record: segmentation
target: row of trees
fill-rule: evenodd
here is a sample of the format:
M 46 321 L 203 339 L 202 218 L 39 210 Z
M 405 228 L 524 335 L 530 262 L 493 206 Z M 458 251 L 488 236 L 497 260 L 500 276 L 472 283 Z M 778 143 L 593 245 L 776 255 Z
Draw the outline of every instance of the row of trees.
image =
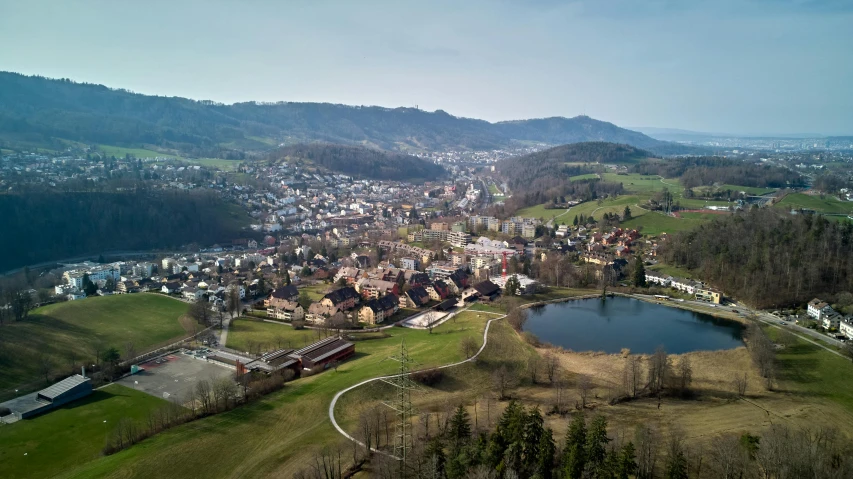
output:
M 780 188 L 799 186 L 804 186 L 804 178 L 796 172 L 785 168 L 763 164 L 756 161 L 735 160 L 717 157 L 695 157 L 693 158 L 682 158 L 677 161 L 667 161 L 641 162 L 631 167 L 632 172 L 647 175 L 657 175 L 666 178 L 680 178 L 682 185 L 688 189 L 699 186 L 718 184 L 729 184 L 742 186 Z

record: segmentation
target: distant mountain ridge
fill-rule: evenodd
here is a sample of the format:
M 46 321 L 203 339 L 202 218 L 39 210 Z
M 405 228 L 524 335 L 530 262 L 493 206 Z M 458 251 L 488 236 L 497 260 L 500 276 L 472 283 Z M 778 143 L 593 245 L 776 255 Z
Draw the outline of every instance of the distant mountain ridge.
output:
M 396 151 L 457 149 L 494 149 L 529 141 L 558 144 L 586 141 L 603 141 L 627 144 L 659 154 L 684 154 L 696 151 L 690 147 L 653 139 L 643 134 L 584 116 L 569 118 L 560 117 L 491 123 L 487 121 L 453 116 L 442 110 L 427 112 L 419 109 L 352 106 L 323 103 L 238 103 L 230 105 L 175 97 L 150 96 L 101 86 L 0 71 L 0 141 L 9 145 L 48 143 L 57 139 L 135 147 L 148 146 L 195 156 L 232 157 L 234 152 L 268 151 L 276 143 L 290 144 L 317 141 L 330 143 L 357 144 Z

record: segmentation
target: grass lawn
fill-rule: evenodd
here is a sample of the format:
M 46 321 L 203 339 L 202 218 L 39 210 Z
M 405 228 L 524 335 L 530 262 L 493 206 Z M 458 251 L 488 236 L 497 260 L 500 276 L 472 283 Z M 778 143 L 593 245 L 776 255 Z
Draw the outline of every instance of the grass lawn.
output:
M 500 189 L 498 189 L 496 185 L 493 183 L 489 185 L 489 193 L 495 196 L 503 196 L 503 194 Z
M 321 300 L 324 295 L 338 287 L 332 284 L 322 283 L 318 283 L 313 285 L 303 286 L 298 286 L 298 290 L 301 294 L 304 291 L 309 297 L 314 302 Z
M 751 195 L 764 195 L 776 191 L 776 189 L 770 188 L 748 187 L 750 186 L 735 185 L 725 184 L 716 188 L 717 191 L 722 191 L 729 190 L 741 192 L 744 192 Z
M 114 156 L 117 158 L 123 158 L 128 154 L 140 158 L 168 157 L 177 158 L 181 158 L 177 155 L 169 154 L 141 148 L 129 148 L 106 145 L 98 145 L 98 148 L 107 156 Z
M 239 161 L 214 158 L 202 158 L 198 159 L 183 159 L 182 161 L 193 164 L 219 169 L 225 171 L 233 171 L 241 162 Z
M 834 197 L 826 196 L 822 199 L 820 196 L 816 196 L 799 193 L 792 193 L 787 195 L 778 203 L 774 206 L 788 210 L 795 208 L 797 209 L 801 208 L 814 210 L 822 213 L 845 214 L 853 213 L 853 202 L 840 201 Z
M 709 220 L 702 218 L 696 218 L 686 217 L 678 218 L 667 216 L 658 212 L 647 212 L 649 213 L 641 216 L 635 216 L 631 219 L 622 223 L 622 227 L 629 228 L 637 228 L 642 227 L 641 233 L 647 235 L 658 235 L 664 232 L 669 233 L 688 230 Z
M 486 319 L 473 312 L 465 312 L 435 329 L 431 335 L 428 331 L 400 328 L 389 328 L 390 337 L 357 341 L 355 356 L 341 364 L 337 371 L 332 370 L 290 383 L 284 389 L 248 406 L 171 429 L 117 454 L 82 463 L 63 477 L 236 477 L 291 477 L 310 462 L 323 447 L 342 440 L 329 421 L 327 412 L 332 396 L 342 389 L 369 378 L 395 371 L 398 363 L 386 359 L 398 351 L 403 339 L 418 368 L 449 363 L 463 358 L 459 345 L 462 338 L 470 336 L 481 342 Z
M 653 266 L 646 267 L 646 271 L 651 272 L 656 272 L 662 274 L 676 277 L 687 278 L 692 278 L 692 274 L 687 269 L 662 263 L 660 263 Z
M 88 397 L 31 419 L 19 421 L 14 424 L 0 427 L 0 477 L 6 478 L 31 477 L 52 477 L 79 464 L 99 459 L 107 438 L 120 419 L 127 417 L 137 421 L 144 420 L 149 412 L 167 403 L 162 399 L 118 385 L 111 385 L 94 392 Z
M 226 346 L 241 351 L 255 350 L 256 346 L 262 351 L 266 352 L 282 348 L 289 348 L 298 349 L 318 340 L 318 331 L 305 329 L 297 330 L 286 324 L 280 324 L 244 319 L 237 319 L 231 323 L 228 334 Z M 253 341 L 255 347 L 249 347 Z
M 594 179 L 598 178 L 598 175 L 594 173 L 590 173 L 592 174 L 588 174 L 578 175 L 570 177 L 570 181 L 575 182 L 573 181 L 577 181 L 589 179 Z
M 153 293 L 105 296 L 48 305 L 32 311 L 28 319 L 17 323 L 9 323 L 0 328 L 0 389 L 7 389 L 34 382 L 32 389 L 42 386 L 43 379 L 37 361 L 42 354 L 51 360 L 53 373 L 71 372 L 74 363 L 73 370 L 79 372 L 79 366 L 92 360 L 96 344 L 102 349 L 116 347 L 123 355 L 126 342 L 132 342 L 137 354 L 147 349 L 176 340 L 185 335 L 187 331 L 179 319 L 187 310 L 187 304 Z
M 682 189 L 678 179 L 662 179 L 657 176 L 634 174 L 603 173 L 601 180 L 614 183 L 622 183 L 626 191 L 638 193 L 661 191 L 666 188 L 674 194 L 679 194 Z
M 527 217 L 528 218 L 541 219 L 546 222 L 551 219 L 564 213 L 567 210 L 563 208 L 551 209 L 547 209 L 542 205 L 536 205 L 522 209 L 516 212 L 515 216 Z
M 779 385 L 780 389 L 799 394 L 827 399 L 840 405 L 848 411 L 853 413 L 853 365 L 850 360 L 835 355 L 813 344 L 797 339 L 795 344 L 778 351 L 776 355 Z M 777 328 L 766 327 L 765 329 L 771 338 L 776 338 L 780 332 Z

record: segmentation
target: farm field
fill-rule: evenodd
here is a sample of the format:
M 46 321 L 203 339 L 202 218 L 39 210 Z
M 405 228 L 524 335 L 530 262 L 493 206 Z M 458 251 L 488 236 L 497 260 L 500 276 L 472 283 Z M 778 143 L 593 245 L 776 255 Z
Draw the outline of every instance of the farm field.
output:
M 694 188 L 694 190 L 701 190 L 722 191 L 729 190 L 741 192 L 741 191 L 752 195 L 763 195 L 777 191 L 773 188 L 767 188 L 753 187 L 738 185 L 725 184 L 717 187 L 702 187 Z
M 393 372 L 398 363 L 386 359 L 398 351 L 403 340 L 418 369 L 458 361 L 463 357 L 458 346 L 463 337 L 473 337 L 480 344 L 488 314 L 466 312 L 438 327 L 432 332 L 402 328 L 389 328 L 389 336 L 357 341 L 355 358 L 343 362 L 338 369 L 288 383 L 284 389 L 257 402 L 228 412 L 177 427 L 112 456 L 99 458 L 68 471 L 61 477 L 214 477 L 233 476 L 256 477 L 289 477 L 309 463 L 324 446 L 339 443 L 342 438 L 331 425 L 327 413 L 332 396 L 342 389 L 365 379 Z
M 578 175 L 570 177 L 570 181 L 574 182 L 575 181 L 579 181 L 589 179 L 593 179 L 598 178 L 598 174 L 592 173 L 588 174 Z
M 564 213 L 567 210 L 563 208 L 553 209 L 547 209 L 542 205 L 536 205 L 519 210 L 514 216 L 528 217 L 529 218 L 540 219 L 546 222 Z M 562 220 L 565 216 L 561 218 Z
M 98 145 L 98 147 L 106 156 L 114 156 L 117 158 L 123 158 L 128 154 L 140 158 L 169 157 L 180 159 L 178 155 L 163 153 L 142 148 L 129 148 L 107 145 Z
M 93 358 L 96 346 L 100 351 L 114 346 L 124 355 L 125 344 L 131 341 L 137 354 L 180 338 L 193 328 L 192 322 L 179 320 L 189 306 L 177 300 L 151 293 L 136 294 L 96 297 L 49 305 L 33 310 L 25 321 L 4 324 L 0 338 L 0 387 L 7 395 L 9 389 L 33 382 L 31 389 L 42 387 L 45 381 L 39 364 L 43 358 L 47 361 L 53 374 L 79 372 L 79 366 Z
M 789 210 L 801 208 L 814 210 L 818 212 L 830 214 L 848 214 L 853 213 L 853 202 L 841 201 L 833 197 L 825 196 L 823 199 L 818 196 L 809 195 L 802 193 L 792 193 L 787 195 L 779 202 L 773 206 Z
M 127 417 L 141 422 L 151 411 L 168 403 L 164 400 L 123 386 L 113 384 L 94 392 L 88 397 L 39 416 L 0 427 L 0 477 L 11 479 L 29 477 L 52 477 L 80 464 L 98 459 L 108 436 L 122 418 Z
M 213 168 L 217 168 L 224 171 L 234 171 L 240 163 L 240 161 L 215 158 L 209 158 L 189 159 L 185 158 L 180 160 L 189 163 Z

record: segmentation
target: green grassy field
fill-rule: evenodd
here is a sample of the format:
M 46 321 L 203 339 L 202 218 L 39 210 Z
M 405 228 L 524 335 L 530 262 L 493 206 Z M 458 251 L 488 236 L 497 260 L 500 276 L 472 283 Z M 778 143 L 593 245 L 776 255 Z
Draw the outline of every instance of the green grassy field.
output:
M 546 222 L 551 219 L 562 214 L 566 211 L 564 208 L 552 209 L 546 209 L 543 204 L 525 208 L 518 211 L 515 216 L 527 217 L 528 218 L 541 219 Z
M 773 206 L 789 210 L 793 208 L 797 209 L 801 208 L 814 210 L 821 213 L 838 214 L 848 214 L 853 213 L 853 202 L 840 201 L 834 197 L 826 196 L 823 199 L 818 196 L 809 195 L 801 193 L 792 193 L 787 195 L 778 203 Z
M 787 346 L 776 354 L 779 384 L 780 388 L 803 395 L 825 398 L 842 406 L 849 411 L 853 411 L 853 366 L 850 360 L 834 355 L 815 345 L 802 340 L 797 339 L 795 344 Z M 766 327 L 765 329 L 771 338 L 777 338 L 780 331 L 775 328 Z
M 431 334 L 427 331 L 398 328 L 388 329 L 390 337 L 356 342 L 356 356 L 341 364 L 337 371 L 332 370 L 290 383 L 281 391 L 270 395 L 255 403 L 218 415 L 177 427 L 112 456 L 99 458 L 68 471 L 63 477 L 256 477 L 289 477 L 308 464 L 324 446 L 343 440 L 331 425 L 327 413 L 332 396 L 338 391 L 365 379 L 393 372 L 398 363 L 386 359 L 399 350 L 401 340 L 405 342 L 417 368 L 444 364 L 459 360 L 463 357 L 459 345 L 462 338 L 470 336 L 481 342 L 483 328 L 489 315 L 467 312 L 438 327 Z
M 725 191 L 726 190 L 731 190 L 741 192 L 741 191 L 752 195 L 764 195 L 776 191 L 776 189 L 770 188 L 748 187 L 750 186 L 734 185 L 725 184 L 718 187 L 717 190 Z
M 318 331 L 305 329 L 296 331 L 291 325 L 270 323 L 245 319 L 237 319 L 231 323 L 228 334 L 226 346 L 241 351 L 248 351 L 252 342 L 263 351 L 270 351 L 282 348 L 289 348 L 298 349 L 318 340 Z
M 234 171 L 241 162 L 240 161 L 212 158 L 201 158 L 197 159 L 183 159 L 182 161 L 192 164 L 197 164 L 203 166 L 220 169 L 224 171 Z
M 151 410 L 166 404 L 164 400 L 118 385 L 111 385 L 94 392 L 88 397 L 39 416 L 0 427 L 0 478 L 52 477 L 80 464 L 96 460 L 100 457 L 107 438 L 120 419 L 127 417 L 141 422 Z
M 107 145 L 98 145 L 98 148 L 107 156 L 114 156 L 117 158 L 123 158 L 128 154 L 140 158 L 169 157 L 179 159 L 179 155 L 168 154 L 146 149 L 138 148 L 129 148 Z
M 574 182 L 575 181 L 598 178 L 598 175 L 594 173 L 579 175 L 578 175 L 570 177 L 570 181 Z
M 493 184 L 489 184 L 489 193 L 495 196 L 503 196 L 503 194 L 499 188 L 494 184 L 492 183 Z
M 692 278 L 692 273 L 687 269 L 669 265 L 662 263 L 660 263 L 653 266 L 648 266 L 646 271 L 653 272 L 657 272 L 661 274 L 684 278 Z
M 0 328 L 0 389 L 7 389 L 34 382 L 33 389 L 42 385 L 43 379 L 38 362 L 43 355 L 51 364 L 51 370 L 56 374 L 73 371 L 93 359 L 95 345 L 102 349 L 116 346 L 123 354 L 126 342 L 132 342 L 137 354 L 147 349 L 182 337 L 186 332 L 179 319 L 187 310 L 187 305 L 179 301 L 155 294 L 142 293 L 138 294 L 97 297 L 45 306 L 32 311 L 28 319 L 22 322 L 8 323 Z

